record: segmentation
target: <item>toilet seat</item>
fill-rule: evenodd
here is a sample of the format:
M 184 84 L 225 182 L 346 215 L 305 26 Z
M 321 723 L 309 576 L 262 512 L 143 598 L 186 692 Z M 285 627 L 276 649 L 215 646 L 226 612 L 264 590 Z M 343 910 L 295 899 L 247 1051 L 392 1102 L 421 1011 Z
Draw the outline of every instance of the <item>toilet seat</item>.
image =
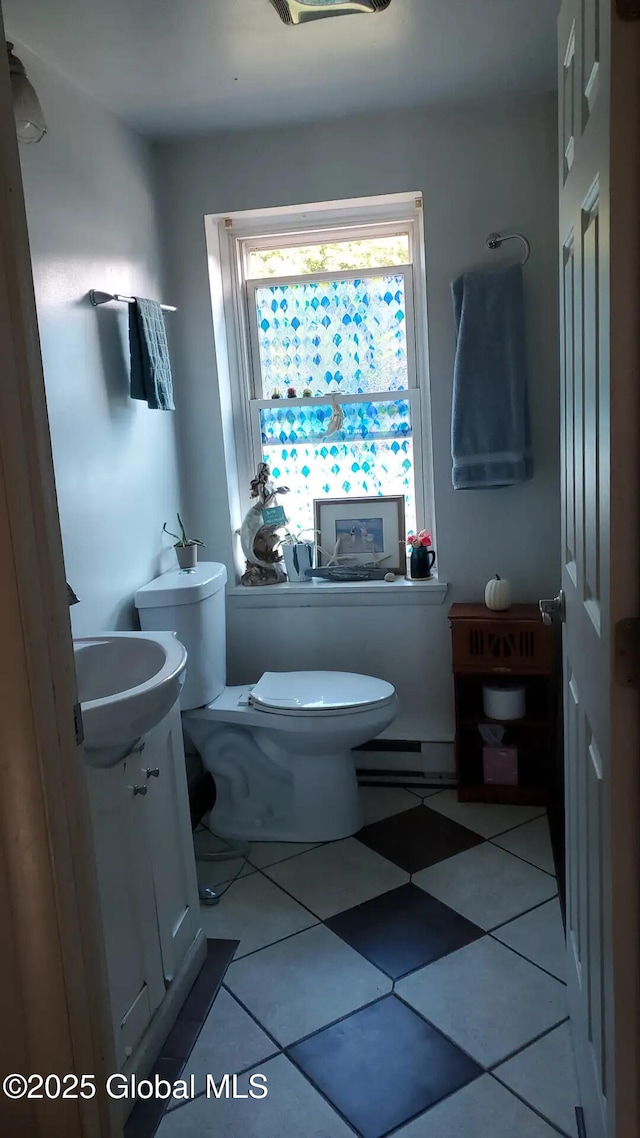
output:
M 395 688 L 389 683 L 371 676 L 345 672 L 315 670 L 290 672 L 265 672 L 249 694 L 250 703 L 258 710 L 274 714 L 300 717 L 351 714 L 385 706 L 395 700 Z

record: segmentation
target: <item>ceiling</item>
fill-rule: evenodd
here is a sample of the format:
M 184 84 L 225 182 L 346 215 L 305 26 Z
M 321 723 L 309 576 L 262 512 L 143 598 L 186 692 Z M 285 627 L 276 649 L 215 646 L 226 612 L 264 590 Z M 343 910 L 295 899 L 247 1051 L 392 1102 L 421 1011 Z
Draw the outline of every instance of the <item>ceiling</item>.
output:
M 27 47 L 138 130 L 155 136 L 303 121 L 434 102 L 485 99 L 556 88 L 555 29 L 558 0 L 393 0 L 389 10 L 368 17 L 360 14 L 293 27 L 285 26 L 267 0 L 2 0 L 7 34 Z

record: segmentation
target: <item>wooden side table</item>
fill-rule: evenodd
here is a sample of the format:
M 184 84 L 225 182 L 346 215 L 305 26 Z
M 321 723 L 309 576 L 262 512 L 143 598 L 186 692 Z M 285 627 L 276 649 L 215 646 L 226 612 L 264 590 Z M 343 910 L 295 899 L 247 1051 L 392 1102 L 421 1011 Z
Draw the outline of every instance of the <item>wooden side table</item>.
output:
M 555 628 L 543 625 L 536 604 L 517 604 L 502 612 L 493 612 L 483 604 L 457 604 L 449 610 L 452 638 L 456 728 L 455 746 L 459 801 L 530 805 L 548 805 L 554 781 L 558 740 L 557 711 L 557 649 Z M 481 724 L 503 725 L 505 733 L 501 748 L 512 747 L 517 749 L 517 784 L 504 785 L 486 781 L 483 751 L 485 744 L 478 729 Z M 503 721 L 488 719 L 483 710 L 483 683 L 501 679 L 522 682 L 526 692 L 526 710 L 523 718 Z

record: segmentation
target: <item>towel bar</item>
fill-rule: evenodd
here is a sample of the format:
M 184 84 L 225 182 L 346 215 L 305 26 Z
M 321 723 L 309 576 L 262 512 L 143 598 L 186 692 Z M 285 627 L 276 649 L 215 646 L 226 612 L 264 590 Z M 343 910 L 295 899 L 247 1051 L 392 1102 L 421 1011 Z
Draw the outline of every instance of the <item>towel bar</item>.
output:
M 135 302 L 135 297 L 118 294 L 113 294 L 93 289 L 89 291 L 89 298 L 92 305 L 97 306 L 111 301 L 115 301 L 130 304 Z M 176 307 L 163 304 L 161 306 L 162 311 L 171 312 L 177 311 Z
M 494 250 L 500 247 L 503 242 L 512 239 L 516 239 L 522 242 L 524 246 L 525 252 L 521 263 L 524 265 L 528 260 L 530 255 L 530 244 L 527 238 L 518 233 L 508 234 L 502 235 L 495 232 L 487 236 L 486 243 L 489 249 Z

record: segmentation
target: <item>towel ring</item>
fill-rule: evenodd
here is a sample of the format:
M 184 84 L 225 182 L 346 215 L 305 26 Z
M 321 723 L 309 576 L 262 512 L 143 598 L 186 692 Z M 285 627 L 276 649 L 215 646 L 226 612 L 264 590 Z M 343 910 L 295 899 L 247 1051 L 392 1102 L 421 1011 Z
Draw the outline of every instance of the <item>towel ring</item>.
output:
M 527 238 L 518 233 L 508 234 L 502 235 L 496 232 L 487 236 L 486 243 L 489 249 L 494 250 L 498 249 L 504 241 L 516 239 L 522 242 L 525 250 L 521 263 L 523 265 L 528 261 L 530 254 L 530 244 Z

